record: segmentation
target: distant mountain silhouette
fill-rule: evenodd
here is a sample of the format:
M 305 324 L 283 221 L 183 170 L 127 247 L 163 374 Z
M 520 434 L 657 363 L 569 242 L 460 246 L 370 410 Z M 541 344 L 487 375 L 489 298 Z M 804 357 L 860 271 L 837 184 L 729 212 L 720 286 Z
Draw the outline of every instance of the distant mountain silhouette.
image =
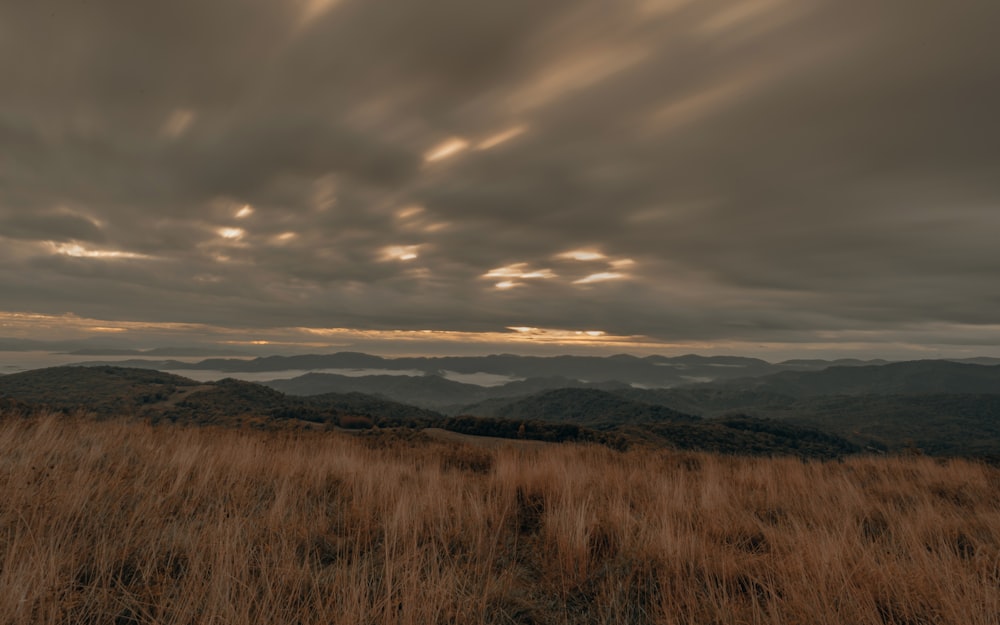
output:
M 789 371 L 754 378 L 738 379 L 716 386 L 782 394 L 797 397 L 846 394 L 969 393 L 1000 393 L 1000 365 L 984 365 L 960 363 L 943 360 L 923 360 L 892 363 L 876 366 L 829 367 L 820 371 L 795 372 Z
M 332 392 L 345 393 L 365 393 L 448 413 L 457 414 L 462 406 L 495 398 L 505 398 L 522 396 L 545 390 L 571 387 L 611 389 L 628 388 L 627 384 L 619 382 L 587 383 L 561 377 L 535 378 L 489 387 L 449 380 L 439 375 L 410 376 L 396 375 L 349 376 L 324 373 L 310 373 L 290 379 L 262 382 L 267 386 L 292 395 L 309 396 Z
M 94 362 L 82 364 L 108 364 L 176 371 L 197 370 L 213 370 L 231 373 L 256 373 L 300 370 L 313 371 L 328 369 L 364 369 L 410 371 L 432 374 L 448 371 L 464 374 L 485 373 L 526 379 L 557 378 L 589 383 L 618 382 L 653 387 L 667 387 L 690 383 L 770 374 L 788 369 L 784 366 L 771 364 L 759 359 L 730 356 L 709 356 L 689 355 L 674 357 L 655 356 L 641 357 L 619 355 L 606 357 L 588 356 L 556 356 L 548 357 L 522 356 L 506 354 L 468 357 L 414 357 L 388 358 L 353 352 L 287 356 L 271 356 L 252 359 L 212 358 L 193 363 L 170 360 L 134 359 L 118 363 Z M 794 369 L 801 369 L 803 365 L 794 365 Z M 827 366 L 821 363 L 815 367 Z

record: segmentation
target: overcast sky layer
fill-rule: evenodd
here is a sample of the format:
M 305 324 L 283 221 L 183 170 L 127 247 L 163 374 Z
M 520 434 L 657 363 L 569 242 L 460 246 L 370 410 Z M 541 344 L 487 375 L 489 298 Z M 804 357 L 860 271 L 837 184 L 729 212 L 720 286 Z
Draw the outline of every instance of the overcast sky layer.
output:
M 269 341 L 292 350 L 337 347 L 392 353 L 494 351 L 734 352 L 758 355 L 958 356 L 1000 353 L 1000 46 L 996 36 L 1000 3 L 984 0 L 846 2 L 842 0 L 211 0 L 146 1 L 0 0 L 0 337 L 51 338 L 109 336 L 139 344 Z

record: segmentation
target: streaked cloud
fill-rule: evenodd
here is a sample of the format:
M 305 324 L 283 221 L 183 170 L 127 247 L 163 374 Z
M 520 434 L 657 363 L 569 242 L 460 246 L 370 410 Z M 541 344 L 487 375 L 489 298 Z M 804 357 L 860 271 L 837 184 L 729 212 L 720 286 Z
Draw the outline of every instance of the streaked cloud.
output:
M 71 322 L 81 333 L 176 338 L 188 332 L 279 346 L 401 342 L 416 350 L 432 344 L 483 350 L 533 335 L 509 327 L 564 329 L 595 340 L 573 349 L 682 350 L 830 351 L 966 354 L 996 341 L 1000 165 L 1000 77 L 992 55 L 1000 5 L 981 1 L 956 7 L 929 0 L 884 0 L 860 11 L 844 2 L 772 0 L 564 0 L 473 3 L 456 0 L 361 2 L 321 0 L 156 3 L 146 12 L 123 11 L 109 2 L 0 2 L 0 55 L 0 306 L 54 317 L 17 324 L 21 334 L 45 334 L 70 311 L 93 323 Z M 320 328 L 333 323 L 344 328 L 328 336 L 290 328 Z M 170 332 L 159 326 L 180 320 L 200 323 Z M 549 349 L 543 339 L 518 345 L 518 350 Z
M 171 138 L 176 138 L 183 134 L 190 126 L 195 119 L 196 115 L 193 111 L 186 109 L 177 109 L 172 112 L 164 123 L 161 130 L 162 134 Z
M 604 253 L 592 250 L 572 250 L 555 255 L 556 258 L 580 261 L 594 261 L 607 259 Z
M 219 236 L 225 239 L 234 240 L 234 241 L 243 238 L 246 233 L 244 229 L 236 227 L 225 227 L 217 230 Z
M 85 247 L 79 244 L 71 243 L 60 243 L 50 242 L 50 246 L 55 254 L 78 258 L 113 259 L 147 259 L 151 258 L 150 256 L 133 252 L 110 249 L 97 249 Z
M 469 143 L 465 139 L 454 137 L 439 144 L 432 148 L 424 154 L 424 160 L 430 162 L 442 160 L 455 155 L 465 150 L 469 147 Z
M 386 247 L 381 250 L 381 259 L 389 261 L 393 260 L 406 261 L 416 260 L 419 256 L 420 245 L 396 245 Z
M 573 282 L 575 284 L 590 284 L 615 280 L 620 280 L 626 278 L 626 274 L 618 272 L 600 272 L 596 273 L 590 274 Z
M 475 147 L 478 150 L 486 150 L 491 149 L 514 139 L 526 132 L 527 127 L 522 125 L 518 125 L 497 133 L 486 138 L 477 143 Z

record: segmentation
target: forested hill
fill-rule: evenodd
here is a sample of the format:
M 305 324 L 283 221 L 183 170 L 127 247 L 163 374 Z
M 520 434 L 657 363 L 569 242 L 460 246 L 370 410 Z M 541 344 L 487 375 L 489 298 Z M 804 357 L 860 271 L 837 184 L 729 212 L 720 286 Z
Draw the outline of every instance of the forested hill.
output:
M 469 406 L 464 409 L 467 413 L 511 420 L 535 420 L 572 422 L 600 429 L 611 429 L 619 426 L 644 423 L 683 422 L 697 421 L 697 417 L 663 406 L 631 400 L 611 392 L 594 389 L 567 388 L 542 392 L 528 397 L 505 402 L 488 402 L 479 406 Z

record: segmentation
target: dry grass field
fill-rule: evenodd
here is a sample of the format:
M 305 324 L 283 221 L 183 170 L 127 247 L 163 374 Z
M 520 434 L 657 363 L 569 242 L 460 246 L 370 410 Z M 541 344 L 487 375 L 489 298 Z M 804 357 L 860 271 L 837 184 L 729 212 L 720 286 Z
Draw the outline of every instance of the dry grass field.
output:
M 828 463 L 644 451 L 620 453 L 593 446 L 551 445 L 539 448 L 481 447 L 324 432 L 267 432 L 49 418 L 0 422 L 0 624 L 309 624 L 644 623 L 931 624 L 982 625 L 1000 623 L 1000 470 L 962 461 L 941 462 L 922 457 L 853 459 Z

